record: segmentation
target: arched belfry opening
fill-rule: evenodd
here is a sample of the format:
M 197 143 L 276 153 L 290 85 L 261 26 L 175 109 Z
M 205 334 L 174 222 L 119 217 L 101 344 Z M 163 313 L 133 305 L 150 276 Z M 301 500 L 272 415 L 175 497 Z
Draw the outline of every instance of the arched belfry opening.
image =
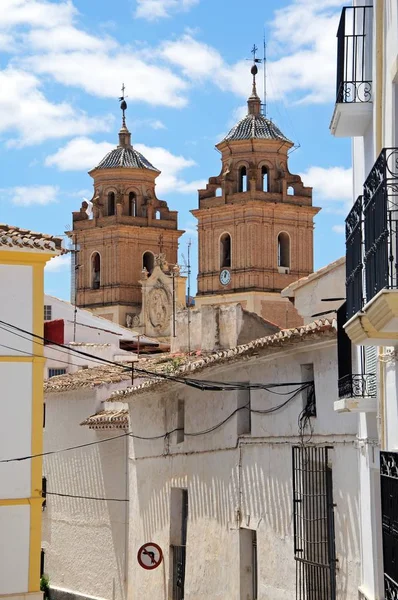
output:
M 290 268 L 290 236 L 285 232 L 280 232 L 278 236 L 278 267 Z
M 248 188 L 248 184 L 247 171 L 246 166 L 239 167 L 238 191 L 241 192 L 247 192 Z
M 144 270 L 145 268 L 150 276 L 152 272 L 154 267 L 154 255 L 152 252 L 148 251 L 143 254 L 143 259 L 142 266 Z
M 99 289 L 101 284 L 101 258 L 99 253 L 95 252 L 92 256 L 91 262 L 92 282 L 92 286 L 91 284 L 92 289 Z
M 128 211 L 129 216 L 133 216 L 133 217 L 137 216 L 137 211 L 136 196 L 134 192 L 130 192 L 129 194 L 129 198 Z
M 108 195 L 108 216 L 116 215 L 115 214 L 115 193 L 113 192 L 109 192 Z
M 231 267 L 231 237 L 229 233 L 224 233 L 220 239 L 220 268 L 226 268 Z
M 268 169 L 265 165 L 261 167 L 262 185 L 262 191 L 267 192 L 269 192 L 269 174 Z

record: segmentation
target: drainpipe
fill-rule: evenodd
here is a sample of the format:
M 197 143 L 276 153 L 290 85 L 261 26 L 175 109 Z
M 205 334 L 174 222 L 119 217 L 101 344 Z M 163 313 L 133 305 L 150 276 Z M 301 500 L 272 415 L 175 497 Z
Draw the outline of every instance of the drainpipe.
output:
M 384 347 L 379 347 L 378 350 L 379 374 L 378 404 L 378 427 L 380 446 L 381 451 L 386 449 L 385 430 L 385 420 L 386 388 L 386 368 Z

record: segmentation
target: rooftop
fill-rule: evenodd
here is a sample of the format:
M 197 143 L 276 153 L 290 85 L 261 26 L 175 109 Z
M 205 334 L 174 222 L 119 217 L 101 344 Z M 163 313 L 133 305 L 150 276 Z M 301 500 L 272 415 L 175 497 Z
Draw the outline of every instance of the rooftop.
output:
M 109 409 L 100 411 L 95 414 L 90 416 L 79 424 L 83 426 L 87 426 L 91 429 L 99 430 L 108 429 L 128 429 L 129 423 L 129 413 L 128 408 L 121 408 L 119 409 Z
M 110 151 L 100 162 L 94 169 L 122 168 L 148 169 L 159 172 L 143 155 L 131 146 L 127 147 L 118 147 Z
M 252 139 L 259 139 L 278 140 L 292 144 L 292 143 L 279 129 L 273 122 L 261 114 L 251 114 L 249 113 L 234 126 L 225 137 L 223 141 L 228 141 Z
M 291 284 L 282 290 L 281 295 L 284 297 L 293 297 L 296 290 L 321 277 L 332 271 L 337 268 L 345 264 L 345 256 L 340 258 L 312 273 L 307 276 L 301 278 Z
M 5 224 L 0 224 L 0 248 L 6 248 L 39 251 L 48 252 L 56 254 L 63 254 L 67 252 L 66 250 L 62 248 L 62 238 L 53 236 L 49 234 L 38 233 L 27 229 L 23 229 L 18 227 Z
M 177 368 L 173 371 L 172 376 L 187 376 L 199 372 L 205 368 L 234 362 L 243 358 L 249 358 L 269 349 L 276 349 L 296 343 L 327 336 L 334 338 L 337 331 L 337 323 L 335 319 L 320 319 L 297 328 L 283 330 L 275 334 L 254 340 L 250 342 L 228 350 L 224 350 L 201 356 L 190 356 Z M 128 401 L 129 397 L 152 389 L 156 386 L 168 384 L 167 380 L 153 377 L 136 386 L 130 386 L 122 390 L 117 390 L 112 393 L 108 401 Z

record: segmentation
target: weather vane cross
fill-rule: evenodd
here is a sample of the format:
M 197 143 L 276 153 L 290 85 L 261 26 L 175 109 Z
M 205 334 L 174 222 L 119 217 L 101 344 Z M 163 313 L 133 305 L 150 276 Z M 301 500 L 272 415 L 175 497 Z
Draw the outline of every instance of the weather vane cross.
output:
M 123 96 L 119 97 L 120 104 L 121 102 L 120 107 L 122 111 L 123 118 L 122 122 L 122 126 L 126 127 L 125 118 L 125 111 L 127 108 L 127 104 L 125 100 L 125 86 L 123 82 L 121 90 Z

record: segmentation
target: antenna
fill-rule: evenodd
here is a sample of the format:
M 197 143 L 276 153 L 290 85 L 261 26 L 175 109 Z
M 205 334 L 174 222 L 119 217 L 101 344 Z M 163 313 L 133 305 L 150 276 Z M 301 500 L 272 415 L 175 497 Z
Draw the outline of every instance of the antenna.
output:
M 265 31 L 264 29 L 263 46 L 263 113 L 266 118 L 267 114 L 267 72 L 266 59 L 267 61 L 266 54 L 266 44 Z

